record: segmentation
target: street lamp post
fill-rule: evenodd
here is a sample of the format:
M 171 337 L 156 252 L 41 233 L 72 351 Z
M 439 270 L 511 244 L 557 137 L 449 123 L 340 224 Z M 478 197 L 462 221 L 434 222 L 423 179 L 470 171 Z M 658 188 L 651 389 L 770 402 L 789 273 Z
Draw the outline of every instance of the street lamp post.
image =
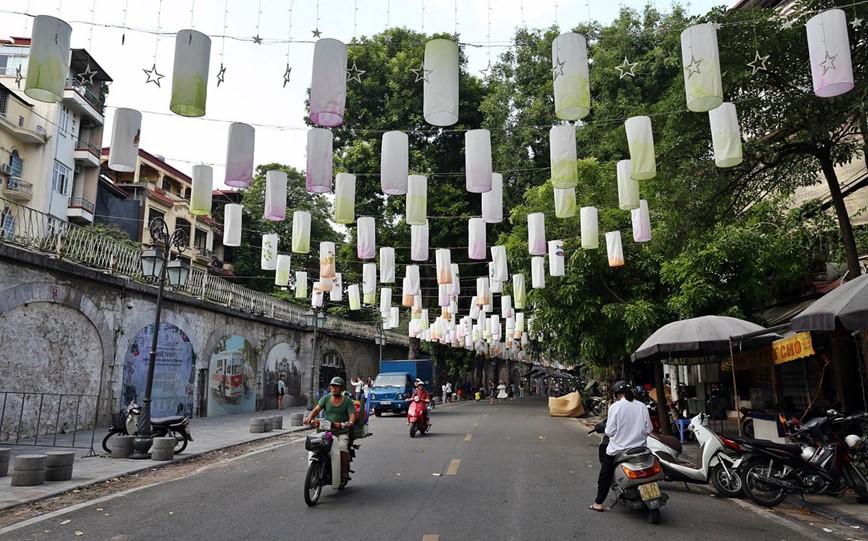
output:
M 326 316 L 325 312 L 317 308 L 313 308 L 305 313 L 305 322 L 307 326 L 313 326 L 313 338 L 311 359 L 310 372 L 310 388 L 309 399 L 307 407 L 309 411 L 314 409 L 316 403 L 314 397 L 314 378 L 316 367 L 316 357 L 317 335 L 318 328 L 323 326 L 326 320 Z
M 172 259 L 172 248 L 176 248 L 178 256 L 187 249 L 188 237 L 184 229 L 176 229 L 170 233 L 164 220 L 158 217 L 151 221 L 149 228 L 153 245 L 141 254 L 142 275 L 146 278 L 157 278 L 159 286 L 156 304 L 155 319 L 149 356 L 144 399 L 138 420 L 137 433 L 133 443 L 133 452 L 130 458 L 139 459 L 151 458 L 149 452 L 152 442 L 151 429 L 151 396 L 153 384 L 159 330 L 165 283 L 167 279 L 172 287 L 183 287 L 186 283 L 189 272 L 188 264 L 178 258 Z
M 382 319 L 378 317 L 376 325 L 376 333 L 374 337 L 375 344 L 379 346 L 379 360 L 381 364 L 383 357 L 383 346 L 386 342 L 386 337 L 382 325 Z

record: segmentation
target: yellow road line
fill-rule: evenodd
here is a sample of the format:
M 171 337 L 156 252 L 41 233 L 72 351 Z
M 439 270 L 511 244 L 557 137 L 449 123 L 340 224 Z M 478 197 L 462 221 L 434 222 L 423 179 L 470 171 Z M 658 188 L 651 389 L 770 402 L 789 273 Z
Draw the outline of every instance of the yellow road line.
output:
M 473 427 L 477 427 L 479 426 L 479 422 L 477 422 L 473 424 Z
M 450 463 L 446 473 L 447 476 L 453 476 L 457 474 L 460 465 L 461 459 L 453 459 Z
M 439 541 L 439 535 L 435 534 L 425 534 L 427 535 L 423 535 L 422 540 L 423 541 Z
M 464 441 L 471 441 L 472 437 L 472 434 L 466 434 Z

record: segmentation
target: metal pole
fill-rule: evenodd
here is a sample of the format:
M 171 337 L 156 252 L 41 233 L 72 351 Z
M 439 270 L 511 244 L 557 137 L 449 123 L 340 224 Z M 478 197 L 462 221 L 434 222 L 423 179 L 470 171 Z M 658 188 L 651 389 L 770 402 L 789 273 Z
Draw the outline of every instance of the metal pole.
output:
M 309 399 L 307 407 L 308 411 L 312 411 L 316 404 L 314 397 L 314 381 L 316 358 L 317 331 L 318 325 L 318 311 L 314 309 L 313 326 L 313 336 L 310 371 L 310 388 Z

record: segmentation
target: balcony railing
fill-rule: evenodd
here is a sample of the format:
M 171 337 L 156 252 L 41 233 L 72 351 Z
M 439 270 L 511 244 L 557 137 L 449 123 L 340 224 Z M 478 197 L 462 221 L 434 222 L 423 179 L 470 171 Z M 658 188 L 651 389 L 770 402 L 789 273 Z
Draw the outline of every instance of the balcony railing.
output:
M 30 200 L 32 197 L 32 191 L 33 185 L 30 183 L 23 180 L 19 177 L 10 176 L 3 188 L 4 193 L 11 198 L 18 200 Z
M 101 152 L 100 149 L 88 141 L 78 140 L 75 144 L 75 150 L 84 150 L 88 151 L 99 159 Z
M 73 78 L 68 78 L 65 85 L 66 89 L 70 89 L 73 90 L 81 96 L 96 110 L 102 115 L 104 111 L 105 104 L 93 93 L 85 86 L 83 85 L 77 80 Z
M 95 210 L 95 204 L 86 199 L 82 198 L 70 198 L 68 206 L 70 208 L 80 208 L 89 212 L 93 214 Z

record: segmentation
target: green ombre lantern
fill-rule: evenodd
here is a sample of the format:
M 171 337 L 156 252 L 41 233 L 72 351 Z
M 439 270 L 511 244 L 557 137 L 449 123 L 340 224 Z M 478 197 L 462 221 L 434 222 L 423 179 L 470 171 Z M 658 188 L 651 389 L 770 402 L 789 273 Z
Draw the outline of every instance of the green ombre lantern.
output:
M 188 117 L 200 117 L 206 114 L 207 86 L 209 70 L 211 39 L 206 35 L 193 29 L 186 29 L 178 32 L 176 37 L 170 110 L 178 115 Z

